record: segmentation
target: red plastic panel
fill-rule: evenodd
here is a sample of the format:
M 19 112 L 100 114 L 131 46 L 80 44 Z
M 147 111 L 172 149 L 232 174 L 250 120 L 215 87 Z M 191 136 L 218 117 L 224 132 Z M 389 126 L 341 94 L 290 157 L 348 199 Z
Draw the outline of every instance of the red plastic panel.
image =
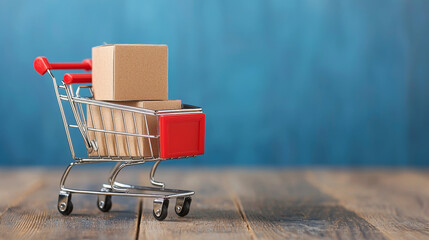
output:
M 187 114 L 165 115 L 160 116 L 159 120 L 160 128 L 160 158 L 172 158 L 204 154 L 205 121 L 205 113 L 196 113 L 194 114 Z

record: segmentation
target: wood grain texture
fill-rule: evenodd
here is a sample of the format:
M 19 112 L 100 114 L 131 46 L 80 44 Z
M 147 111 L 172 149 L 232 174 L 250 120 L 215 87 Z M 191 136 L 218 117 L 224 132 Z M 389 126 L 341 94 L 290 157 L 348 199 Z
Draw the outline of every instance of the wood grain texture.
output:
M 80 239 L 84 238 L 121 239 L 296 239 L 429 239 L 429 173 L 425 171 L 389 171 L 375 170 L 371 171 L 323 170 L 242 170 L 164 169 L 161 165 L 156 178 L 167 183 L 167 187 L 192 189 L 196 191 L 189 215 L 183 218 L 177 216 L 174 211 L 175 200 L 170 201 L 168 217 L 162 222 L 156 221 L 152 215 L 152 199 L 142 199 L 119 197 L 114 197 L 112 210 L 108 213 L 101 213 L 96 206 L 96 196 L 75 194 L 72 199 L 74 207 L 73 213 L 66 217 L 57 212 L 58 183 L 63 169 L 9 170 L 0 170 L 0 181 L 7 183 L 0 186 L 1 206 L 3 211 L 0 217 L 0 239 Z M 69 185 L 81 188 L 98 189 L 105 179 L 110 169 L 86 168 L 86 170 L 78 169 L 72 173 Z M 120 177 L 123 182 L 148 184 L 147 169 L 131 168 Z
M 175 200 L 170 200 L 169 210 L 167 218 L 162 222 L 155 220 L 152 215 L 153 203 L 151 199 L 145 199 L 142 217 L 140 227 L 140 238 L 143 239 L 252 239 L 229 192 L 223 185 L 223 174 L 215 171 L 202 170 L 198 171 L 186 170 L 179 169 L 175 170 L 164 171 L 160 170 L 156 178 L 167 183 L 167 187 L 178 188 L 188 188 L 196 191 L 196 195 L 193 198 L 189 215 L 183 218 L 176 215 L 174 210 Z
M 37 168 L 30 169 L 26 168 L 24 169 L 0 169 L 0 216 L 10 207 L 12 207 L 18 204 L 29 195 L 41 188 L 42 184 L 42 177 L 44 170 Z
M 240 207 L 247 220 L 250 227 L 258 239 L 376 239 L 384 239 L 384 235 L 373 226 L 353 212 L 346 209 L 330 196 L 321 192 L 315 187 L 303 178 L 304 173 L 297 171 L 289 172 L 281 171 L 235 171 L 228 174 L 228 182 L 240 201 Z
M 96 206 L 96 196 L 90 195 L 83 195 L 73 194 L 72 199 L 74 210 L 70 216 L 63 216 L 57 212 L 57 203 L 59 188 L 58 186 L 62 171 L 59 169 L 43 175 L 42 186 L 38 190 L 30 194 L 16 206 L 10 208 L 4 212 L 0 219 L 0 239 L 81 239 L 85 238 L 90 239 L 96 238 L 109 239 L 135 239 L 138 215 L 138 199 L 132 198 L 113 198 L 113 210 L 108 213 L 102 213 Z M 71 172 L 69 186 L 72 186 L 84 189 L 97 189 L 107 177 L 108 169 L 102 170 L 91 169 L 91 170 Z M 129 179 L 135 176 L 135 172 L 126 177 Z
M 395 170 L 395 171 L 314 171 L 306 173 L 306 178 L 324 192 L 332 196 L 338 200 L 340 204 L 349 210 L 354 212 L 377 228 L 389 239 L 429 239 L 429 176 L 428 172 L 417 172 Z

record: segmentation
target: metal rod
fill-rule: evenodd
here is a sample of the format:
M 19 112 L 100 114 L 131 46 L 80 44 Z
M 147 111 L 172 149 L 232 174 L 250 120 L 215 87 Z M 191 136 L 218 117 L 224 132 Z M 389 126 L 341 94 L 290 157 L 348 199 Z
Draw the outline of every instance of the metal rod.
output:
M 96 106 L 112 108 L 115 109 L 128 111 L 138 113 L 145 113 L 149 115 L 166 115 L 172 113 L 177 113 L 181 114 L 186 113 L 198 113 L 202 112 L 202 108 L 196 107 L 189 105 L 183 104 L 183 106 L 190 106 L 190 108 L 186 108 L 171 110 L 152 110 L 141 108 L 128 106 L 101 101 L 99 101 L 87 98 L 79 97 L 72 97 L 73 101 L 86 104 L 91 104 Z M 68 100 L 67 96 L 61 95 L 60 94 L 60 99 L 69 101 Z
M 109 156 L 111 156 L 110 153 L 108 145 L 106 133 L 104 133 L 105 146 L 107 152 L 107 156 L 111 157 Z M 102 126 L 105 131 L 105 125 L 103 116 L 102 112 L 102 108 L 100 106 L 99 109 L 101 120 Z
M 58 103 L 65 130 L 71 154 L 73 159 L 75 159 L 75 154 L 72 141 L 69 130 L 67 120 L 65 115 L 63 106 L 59 96 L 60 96 L 59 93 L 57 86 L 58 86 L 56 80 L 54 76 L 51 72 L 50 70 L 47 70 L 48 73 L 51 77 L 53 81 L 54 88 Z
M 125 132 L 129 133 L 128 132 L 127 130 L 126 123 L 124 113 L 124 111 L 121 111 L 122 115 L 123 125 L 124 123 L 124 128 Z M 131 159 L 130 145 L 129 144 L 128 135 L 126 135 L 126 144 L 128 152 L 128 153 Z
M 70 106 L 75 117 L 75 120 L 77 124 L 79 127 L 79 131 L 80 131 L 86 147 L 88 152 L 90 153 L 92 151 L 92 147 L 88 138 L 87 134 L 80 117 L 75 104 L 76 104 L 73 100 L 73 93 L 71 85 L 69 85 L 69 88 L 65 88 L 67 98 L 68 98 L 70 105 Z M 64 82 L 63 85 L 65 86 Z
M 165 185 L 163 182 L 156 181 L 154 178 L 155 173 L 158 166 L 161 161 L 160 162 L 159 160 L 155 162 L 151 170 L 150 175 L 150 181 L 152 185 L 157 186 L 162 188 L 160 189 L 164 189 Z
M 92 131 L 105 133 L 109 133 L 122 135 L 135 136 L 149 138 L 159 138 L 159 135 L 146 135 L 142 134 L 128 133 L 116 131 L 109 130 L 105 130 L 93 128 L 87 127 L 88 131 Z M 69 124 L 68 126 L 72 128 L 78 128 L 78 126 L 77 125 Z
M 92 126 L 95 127 L 94 122 L 94 120 L 92 112 L 92 105 L 88 104 L 89 111 L 91 119 Z M 95 132 L 93 132 L 95 140 L 97 143 L 98 145 L 98 140 L 97 133 Z M 100 157 L 100 151 L 98 147 L 97 150 L 96 149 L 98 157 Z M 86 128 L 89 129 L 89 127 Z
M 115 144 L 116 148 L 116 152 L 115 150 L 117 156 L 121 155 L 119 153 L 119 149 L 117 137 L 117 134 L 114 134 Z M 115 122 L 114 118 L 113 109 L 110 109 L 111 115 L 113 126 L 113 130 L 116 131 Z
M 195 194 L 196 193 L 192 191 L 183 193 L 163 194 L 157 194 L 139 193 L 121 192 L 104 192 L 100 191 L 82 190 L 78 189 L 66 188 L 65 187 L 60 189 L 63 191 L 70 192 L 70 193 L 83 194 L 102 195 L 121 196 L 137 197 L 156 198 L 165 198 L 167 199 L 181 197 L 191 196 Z M 165 192 L 161 189 L 157 190 L 160 192 Z
M 144 149 L 145 148 L 141 149 L 141 144 L 140 139 L 139 137 L 135 137 L 137 138 L 138 150 L 139 156 L 144 157 L 143 155 L 144 153 Z M 133 120 L 134 122 L 135 134 L 138 134 L 137 126 L 136 121 L 135 114 L 136 113 L 132 112 Z
M 153 158 L 154 156 L 152 147 L 151 143 L 151 139 L 149 139 L 151 138 L 147 139 L 149 143 L 150 153 L 151 151 L 151 157 Z M 146 133 L 149 134 L 150 134 L 149 131 L 147 119 L 145 114 L 144 117 L 146 128 Z M 159 134 L 158 135 L 159 137 Z

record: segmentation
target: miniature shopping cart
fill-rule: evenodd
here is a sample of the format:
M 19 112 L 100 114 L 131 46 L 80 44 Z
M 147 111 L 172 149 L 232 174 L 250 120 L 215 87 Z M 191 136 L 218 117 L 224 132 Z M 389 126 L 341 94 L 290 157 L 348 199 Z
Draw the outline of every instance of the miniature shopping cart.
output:
M 59 86 L 51 70 L 79 69 L 91 71 L 91 60 L 87 59 L 80 63 L 49 63 L 45 57 L 37 57 L 34 62 L 35 70 L 43 76 L 46 72 L 51 76 L 73 161 L 67 167 L 60 181 L 60 190 L 57 208 L 61 214 L 68 215 L 72 212 L 73 206 L 71 201 L 72 193 L 98 195 L 97 206 L 101 211 L 106 212 L 112 208 L 112 196 L 124 196 L 153 198 L 153 215 L 158 221 L 166 218 L 169 203 L 169 199 L 176 198 L 175 212 L 180 216 L 186 216 L 189 212 L 193 191 L 164 188 L 165 184 L 154 179 L 155 172 L 160 162 L 166 160 L 191 157 L 204 153 L 205 116 L 201 108 L 189 105 L 183 104 L 181 109 L 169 110 L 152 110 L 94 100 L 91 85 L 91 73 L 85 73 L 65 74 L 63 80 Z M 65 182 L 72 168 L 76 165 L 98 163 L 112 162 L 116 163 L 113 168 L 106 183 L 99 190 L 85 190 L 66 187 Z M 117 182 L 116 179 L 120 171 L 127 166 L 142 164 L 148 162 L 154 162 L 149 176 L 150 182 L 153 186 L 138 186 Z M 83 158 L 75 155 L 73 140 L 70 133 L 74 129 L 79 130 L 78 135 L 82 137 L 88 154 Z M 71 110 L 66 112 L 63 105 L 64 101 L 68 102 Z M 74 93 L 73 84 L 80 84 Z M 84 88 L 87 93 L 87 97 L 81 96 Z M 149 121 L 155 121 L 154 127 L 148 125 Z M 74 118 L 70 118 L 66 118 L 72 114 Z

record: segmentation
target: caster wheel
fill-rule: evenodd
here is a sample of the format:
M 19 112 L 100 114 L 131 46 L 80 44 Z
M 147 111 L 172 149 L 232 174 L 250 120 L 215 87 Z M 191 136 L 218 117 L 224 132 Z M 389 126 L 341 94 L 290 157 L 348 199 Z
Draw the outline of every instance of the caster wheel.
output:
M 112 196 L 110 195 L 99 195 L 97 199 L 97 206 L 99 210 L 103 212 L 107 212 L 111 209 L 112 205 Z
M 155 199 L 154 202 L 153 216 L 158 220 L 160 221 L 164 220 L 167 216 L 168 212 L 169 199 Z
M 189 212 L 190 211 L 190 207 L 192 200 L 192 198 L 190 197 L 186 197 L 184 198 L 177 198 L 176 201 L 175 211 L 178 216 L 182 217 L 186 216 Z
M 66 216 L 70 214 L 71 213 L 73 209 L 73 205 L 71 201 L 71 193 L 61 191 L 59 195 L 58 203 L 57 206 L 58 210 L 61 214 Z

